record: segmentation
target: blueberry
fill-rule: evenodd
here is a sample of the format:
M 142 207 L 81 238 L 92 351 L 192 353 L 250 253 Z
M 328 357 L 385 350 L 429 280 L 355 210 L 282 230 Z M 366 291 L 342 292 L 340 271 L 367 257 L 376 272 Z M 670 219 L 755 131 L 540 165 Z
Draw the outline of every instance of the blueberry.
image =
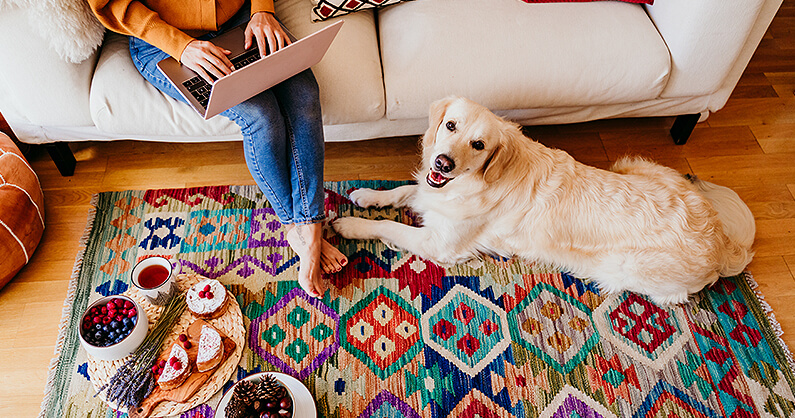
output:
M 113 340 L 118 336 L 115 331 L 110 331 L 108 335 L 108 339 Z
M 105 325 L 102 327 L 102 331 L 104 331 L 106 333 L 110 332 L 110 327 L 109 325 Z
M 97 331 L 94 335 L 95 339 L 98 340 L 102 340 L 102 339 L 104 336 L 102 332 L 101 331 Z
M 136 316 L 132 318 L 131 317 L 131 321 L 134 326 L 137 322 L 137 316 Z
M 130 318 L 126 317 L 124 317 L 122 322 L 125 327 L 131 327 L 133 324 L 132 320 Z
M 121 323 L 118 321 L 115 320 L 111 322 L 110 327 L 113 329 L 117 329 L 121 327 Z
M 94 330 L 98 330 L 97 331 L 102 329 L 102 325 L 100 324 L 95 324 L 94 326 Z

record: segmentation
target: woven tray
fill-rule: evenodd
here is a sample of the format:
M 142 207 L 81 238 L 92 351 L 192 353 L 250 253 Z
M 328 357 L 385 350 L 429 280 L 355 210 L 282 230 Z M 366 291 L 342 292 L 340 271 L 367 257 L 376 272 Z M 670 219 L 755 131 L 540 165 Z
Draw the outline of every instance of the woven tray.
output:
M 207 321 L 223 332 L 236 343 L 236 348 L 229 358 L 217 368 L 205 385 L 198 390 L 187 402 L 179 403 L 168 401 L 161 402 L 153 411 L 151 416 L 158 417 L 176 415 L 187 411 L 206 401 L 221 389 L 235 370 L 241 358 L 246 341 L 246 331 L 240 307 L 235 297 L 229 293 L 230 301 L 228 309 L 221 317 Z M 98 392 L 99 388 L 106 384 L 116 371 L 130 356 L 112 361 L 97 360 L 88 354 L 88 370 L 94 390 Z M 177 339 L 178 335 L 184 332 L 197 319 L 186 309 L 175 325 L 172 333 L 166 338 L 161 351 L 161 357 Z M 151 304 L 135 290 L 131 289 L 123 294 L 133 299 L 146 311 L 149 321 L 150 331 L 159 317 L 163 307 L 155 306 Z M 206 279 L 200 275 L 190 274 L 179 274 L 176 279 L 176 283 L 180 291 L 184 292 L 194 284 Z M 108 403 L 113 408 L 124 412 L 125 408 L 118 408 L 113 403 Z M 101 399 L 105 400 L 105 392 L 98 395 Z

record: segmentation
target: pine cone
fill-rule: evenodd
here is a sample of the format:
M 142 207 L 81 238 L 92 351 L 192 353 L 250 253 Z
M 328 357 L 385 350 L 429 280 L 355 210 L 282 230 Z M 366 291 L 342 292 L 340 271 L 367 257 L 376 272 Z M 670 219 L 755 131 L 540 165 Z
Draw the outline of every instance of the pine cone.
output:
M 234 393 L 232 399 L 237 398 L 241 403 L 247 407 L 251 406 L 254 400 L 257 399 L 256 394 L 256 390 L 257 388 L 255 384 L 247 380 L 243 380 L 238 383 L 235 387 Z
M 280 393 L 282 393 L 283 388 L 279 382 L 272 376 L 266 374 L 258 384 L 257 384 L 255 393 L 257 398 L 266 401 L 276 401 L 280 399 Z
M 237 397 L 233 395 L 229 402 L 226 406 L 224 411 L 226 417 L 231 418 L 244 418 L 248 416 L 248 409 L 247 405 L 243 404 Z

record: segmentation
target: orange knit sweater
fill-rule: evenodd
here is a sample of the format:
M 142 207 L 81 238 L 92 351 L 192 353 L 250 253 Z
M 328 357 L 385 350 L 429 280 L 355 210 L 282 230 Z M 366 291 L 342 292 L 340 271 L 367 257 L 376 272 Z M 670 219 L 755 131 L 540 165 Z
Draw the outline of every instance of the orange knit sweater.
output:
M 153 45 L 179 60 L 186 45 L 202 34 L 213 31 L 239 11 L 245 0 L 101 0 L 88 0 L 92 10 L 104 26 L 115 32 L 140 38 Z M 274 12 L 273 0 L 251 0 L 251 14 L 259 12 Z

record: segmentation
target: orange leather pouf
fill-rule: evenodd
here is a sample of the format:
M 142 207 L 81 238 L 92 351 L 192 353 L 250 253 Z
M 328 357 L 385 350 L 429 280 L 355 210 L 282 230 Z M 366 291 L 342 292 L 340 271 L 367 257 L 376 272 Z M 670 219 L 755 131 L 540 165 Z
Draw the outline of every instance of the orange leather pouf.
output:
M 6 285 L 29 260 L 41 239 L 44 228 L 44 215 L 43 194 L 37 176 L 14 143 L 8 136 L 0 133 L 0 288 Z

